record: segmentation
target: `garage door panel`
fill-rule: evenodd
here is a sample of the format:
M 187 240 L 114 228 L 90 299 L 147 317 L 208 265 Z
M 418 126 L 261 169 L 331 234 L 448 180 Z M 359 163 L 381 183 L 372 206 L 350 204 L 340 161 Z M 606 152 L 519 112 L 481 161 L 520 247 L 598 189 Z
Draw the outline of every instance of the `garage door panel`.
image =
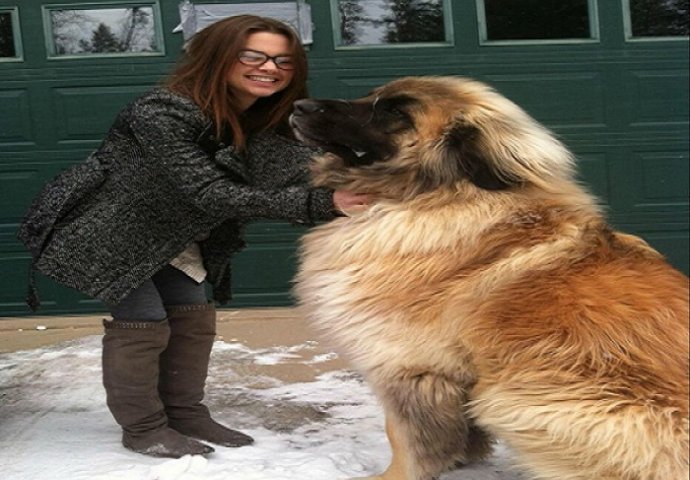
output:
M 31 110 L 29 100 L 29 91 L 25 88 L 18 89 L 0 89 L 0 148 L 18 144 L 29 145 L 34 145 L 35 141 L 31 118 Z
M 611 194 L 612 205 L 620 218 L 636 219 L 636 223 L 647 223 L 651 225 L 661 222 L 667 222 L 672 218 L 676 223 L 688 225 L 688 197 L 690 192 L 689 181 L 689 160 L 687 151 L 678 145 L 677 149 L 657 149 L 619 150 L 611 166 L 612 185 Z
M 92 86 L 56 87 L 51 91 L 55 108 L 55 123 L 58 143 L 66 144 L 83 143 L 100 143 L 104 135 L 109 129 L 114 119 L 122 107 L 138 96 L 151 89 L 150 84 L 144 85 L 132 85 L 114 86 L 110 85 Z
M 503 94 L 528 111 L 536 119 L 554 129 L 600 129 L 606 126 L 606 98 L 602 75 L 597 72 L 566 72 L 558 73 L 538 71 L 527 74 L 505 74 L 501 75 L 491 74 L 484 77 L 488 82 Z
M 627 72 L 627 79 L 633 88 L 629 98 L 634 103 L 634 107 L 631 111 L 630 126 L 643 126 L 648 124 L 659 125 L 687 124 L 689 119 L 690 100 L 688 90 L 689 75 L 687 70 L 669 69 L 660 68 L 652 70 L 634 70 Z

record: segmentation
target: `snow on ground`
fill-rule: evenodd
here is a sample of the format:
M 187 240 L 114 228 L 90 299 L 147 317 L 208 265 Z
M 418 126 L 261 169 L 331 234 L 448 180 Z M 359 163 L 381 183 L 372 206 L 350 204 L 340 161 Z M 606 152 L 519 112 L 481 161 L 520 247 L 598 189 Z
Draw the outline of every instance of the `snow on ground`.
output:
M 384 470 L 390 458 L 390 450 L 384 433 L 382 410 L 366 384 L 353 372 L 342 370 L 322 375 L 312 382 L 284 384 L 272 377 L 257 375 L 252 365 L 276 365 L 299 354 L 299 350 L 314 348 L 310 344 L 254 350 L 240 343 L 215 342 L 205 401 L 220 422 L 247 432 L 256 439 L 255 445 L 238 449 L 216 446 L 216 452 L 206 458 L 198 456 L 169 459 L 154 458 L 132 453 L 121 447 L 119 429 L 107 410 L 101 380 L 100 355 L 100 336 L 91 336 L 45 348 L 0 355 L 0 475 L 5 480 L 334 480 L 375 474 Z M 440 480 L 519 480 L 524 478 L 511 468 L 509 453 L 500 444 L 489 461 L 443 475 Z M 310 362 L 326 361 L 336 354 L 315 356 Z

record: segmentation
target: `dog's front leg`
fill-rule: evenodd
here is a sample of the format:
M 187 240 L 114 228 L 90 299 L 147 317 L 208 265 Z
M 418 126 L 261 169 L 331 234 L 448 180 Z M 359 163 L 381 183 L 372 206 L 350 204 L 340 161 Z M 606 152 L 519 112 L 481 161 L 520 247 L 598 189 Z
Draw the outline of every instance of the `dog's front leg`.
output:
M 392 418 L 386 415 L 386 432 L 392 451 L 392 458 L 391 463 L 387 469 L 383 474 L 375 476 L 355 478 L 350 480 L 391 480 L 396 479 L 401 480 L 405 480 L 409 478 L 415 478 L 409 476 L 410 467 L 409 462 L 410 460 L 407 452 L 407 448 L 401 443 L 403 440 L 401 432 L 398 431 L 399 427 L 399 421 L 390 419 Z
M 454 379 L 428 372 L 412 374 L 407 371 L 401 373 L 393 383 L 389 376 L 382 388 L 375 388 L 383 403 L 386 415 L 386 431 L 391 445 L 393 456 L 389 468 L 379 476 L 369 477 L 369 480 L 431 480 L 457 463 L 463 463 L 487 456 L 491 449 L 491 438 L 465 416 L 468 386 Z

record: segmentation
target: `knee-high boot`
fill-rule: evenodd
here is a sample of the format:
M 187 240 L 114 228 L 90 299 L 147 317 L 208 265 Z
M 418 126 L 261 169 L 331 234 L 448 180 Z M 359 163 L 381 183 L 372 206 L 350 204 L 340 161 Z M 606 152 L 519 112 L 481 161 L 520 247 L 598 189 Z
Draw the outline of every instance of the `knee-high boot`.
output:
M 154 456 L 178 458 L 184 455 L 206 454 L 212 452 L 213 448 L 186 436 L 168 427 L 164 406 L 159 397 L 158 388 L 160 354 L 166 348 L 170 334 L 169 322 L 104 321 L 105 332 L 102 351 L 103 382 L 106 392 L 108 407 L 123 431 L 122 442 L 125 447 L 136 452 Z
M 162 354 L 159 387 L 160 396 L 163 402 L 168 419 L 168 425 L 182 434 L 228 447 L 240 447 L 253 443 L 253 439 L 249 436 L 221 425 L 212 419 L 207 407 L 202 404 L 210 356 L 216 333 L 216 312 L 213 304 L 173 306 L 166 308 L 171 332 L 167 348 Z

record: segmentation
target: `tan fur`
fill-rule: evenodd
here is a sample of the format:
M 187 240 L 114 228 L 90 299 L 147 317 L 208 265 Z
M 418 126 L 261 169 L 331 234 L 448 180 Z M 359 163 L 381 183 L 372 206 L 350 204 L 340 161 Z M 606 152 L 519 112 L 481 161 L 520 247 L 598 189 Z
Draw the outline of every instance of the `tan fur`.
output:
M 306 313 L 364 374 L 384 406 L 393 453 L 392 466 L 380 478 L 387 480 L 429 480 L 455 464 L 487 456 L 493 436 L 514 448 L 520 463 L 536 478 L 559 480 L 684 480 L 688 478 L 688 278 L 670 267 L 659 254 L 639 238 L 609 230 L 593 198 L 573 181 L 572 156 L 551 134 L 510 101 L 479 82 L 454 78 L 406 78 L 381 87 L 376 96 L 407 93 L 422 101 L 413 113 L 416 129 L 395 139 L 402 147 L 394 158 L 370 166 L 348 167 L 330 153 L 315 161 L 316 184 L 378 194 L 379 201 L 361 214 L 322 225 L 305 236 L 295 290 Z M 522 180 L 518 186 L 503 190 L 483 190 L 457 174 L 442 151 L 445 132 L 459 122 L 471 123 L 481 134 L 475 141 L 496 173 Z M 432 189 L 415 183 L 430 175 L 436 179 Z

